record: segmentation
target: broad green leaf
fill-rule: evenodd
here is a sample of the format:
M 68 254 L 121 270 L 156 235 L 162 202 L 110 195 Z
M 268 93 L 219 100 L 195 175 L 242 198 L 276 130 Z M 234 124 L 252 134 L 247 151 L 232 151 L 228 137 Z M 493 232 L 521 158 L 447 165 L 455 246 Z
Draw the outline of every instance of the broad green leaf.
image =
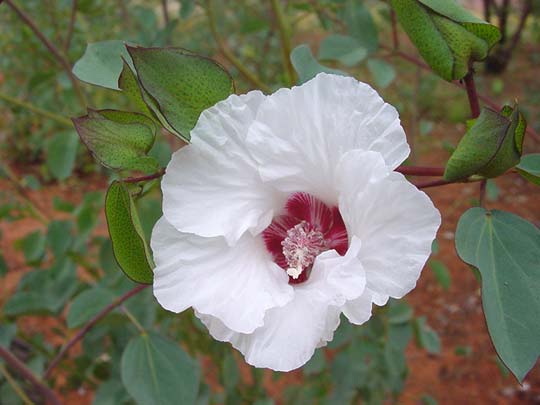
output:
M 124 41 L 116 40 L 108 40 L 103 42 L 89 43 L 83 56 L 75 64 L 73 68 L 73 72 L 76 77 L 82 81 L 95 85 L 116 90 L 119 90 L 118 84 L 118 80 L 123 67 L 122 57 L 129 62 L 131 61 Z
M 540 154 L 529 154 L 522 157 L 520 163 L 516 167 L 519 174 L 529 181 L 535 184 L 540 185 Z
M 120 75 L 118 81 L 118 86 L 128 98 L 140 111 L 146 115 L 151 116 L 153 115 L 146 103 L 143 95 L 144 89 L 140 88 L 136 75 L 131 68 L 127 62 L 123 59 L 123 67 Z
M 224 356 L 222 367 L 222 371 L 223 385 L 226 391 L 233 391 L 240 381 L 240 372 L 237 363 L 231 351 Z
M 489 178 L 496 177 L 518 164 L 521 155 L 523 139 L 526 126 L 523 116 L 516 105 L 513 109 L 506 105 L 500 113 L 488 108 L 483 108 L 480 115 L 474 122 L 462 139 L 447 163 L 444 176 L 447 181 L 457 181 L 473 175 L 479 175 Z
M 346 66 L 351 67 L 364 60 L 368 53 L 366 49 L 360 45 L 356 39 L 351 37 L 338 34 L 332 34 L 324 39 L 320 45 L 318 53 L 318 59 L 325 60 L 337 61 Z
M 187 19 L 192 13 L 195 8 L 195 0 L 180 0 L 180 17 L 183 19 Z
M 155 48 L 127 47 L 134 63 L 139 82 L 147 93 L 155 102 L 159 110 L 167 122 L 184 140 L 189 141 L 190 137 L 189 133 L 196 123 L 200 115 L 203 111 L 229 96 L 234 90 L 232 78 L 222 67 L 213 60 L 195 55 L 181 49 L 167 48 Z
M 35 264 L 41 261 L 45 253 L 46 242 L 46 238 L 44 234 L 39 231 L 34 231 L 27 235 L 20 241 L 20 245 L 22 249 L 25 259 L 28 264 Z
M 504 363 L 520 382 L 534 365 L 540 355 L 540 275 L 540 231 L 536 226 L 514 214 L 496 210 L 488 211 L 482 208 L 471 208 L 459 220 L 455 237 L 457 251 L 462 260 L 478 269 L 481 275 L 483 307 L 490 335 L 498 354 Z
M 94 157 L 103 165 L 114 170 L 136 170 L 144 172 L 154 172 L 158 170 L 158 162 L 152 157 L 147 156 L 147 152 L 152 148 L 156 134 L 156 127 L 152 120 L 142 114 L 112 110 L 105 110 L 97 111 L 89 110 L 88 115 L 74 119 L 73 121 L 79 135 Z
M 346 76 L 347 74 L 339 70 L 326 67 L 320 64 L 314 57 L 308 45 L 302 44 L 293 49 L 290 56 L 291 61 L 295 70 L 298 74 L 299 80 L 298 78 L 299 84 L 304 83 L 313 78 L 319 73 L 323 72 Z
M 385 88 L 392 83 L 396 76 L 396 72 L 393 66 L 382 60 L 370 58 L 367 63 L 368 68 L 370 72 L 373 77 L 375 85 L 381 88 Z
M 2 252 L 0 250 L 0 277 L 2 277 L 6 275 L 8 270 L 7 264 L 5 260 Z
M 119 265 L 126 275 L 134 281 L 140 283 L 151 284 L 153 279 L 153 264 L 148 247 L 145 241 L 143 233 L 135 206 L 127 187 L 121 182 L 115 181 L 110 186 L 107 193 L 105 205 L 105 211 L 114 254 Z
M 11 342 L 16 335 L 17 329 L 17 325 L 14 323 L 9 323 L 3 322 L 0 326 L 0 347 L 4 347 L 7 348 L 9 347 Z
M 78 138 L 73 131 L 66 131 L 58 133 L 48 140 L 46 147 L 46 165 L 53 177 L 60 181 L 64 180 L 70 176 L 74 167 L 78 145 Z
M 403 301 L 396 301 L 392 300 L 388 308 L 388 322 L 391 324 L 402 324 L 407 322 L 411 320 L 413 316 L 413 311 L 412 307 Z
M 92 405 L 126 405 L 131 403 L 130 398 L 127 392 L 122 383 L 119 379 L 114 378 L 104 382 L 100 384 L 95 392 L 95 395 L 93 400 Z
M 451 277 L 447 267 L 441 261 L 435 260 L 429 260 L 429 266 L 433 272 L 437 281 L 441 287 L 445 290 L 449 289 L 451 285 Z
M 121 375 L 122 381 L 129 394 L 140 404 L 149 405 L 175 405 L 179 404 L 186 405 L 194 404 L 196 400 L 200 381 L 200 371 L 197 363 L 193 360 L 176 344 L 156 334 L 150 333 L 133 338 L 124 350 L 121 361 Z
M 75 297 L 69 308 L 66 320 L 68 328 L 76 328 L 82 326 L 114 300 L 115 296 L 109 291 L 101 287 L 97 286 L 84 291 Z
M 368 8 L 367 8 L 362 0 L 346 0 L 341 16 L 346 25 L 348 33 L 351 37 L 355 38 L 359 46 L 365 49 L 370 53 L 376 51 L 379 45 L 377 26 L 374 21 Z
M 73 242 L 72 234 L 73 228 L 73 222 L 65 220 L 54 220 L 48 225 L 47 236 L 47 241 L 48 245 L 56 258 L 59 258 L 64 255 L 69 248 Z
M 486 58 L 490 49 L 500 38 L 500 33 L 498 28 L 475 17 L 460 6 L 453 0 L 390 0 L 402 26 L 424 59 L 439 76 L 449 81 L 463 78 L 468 73 L 470 61 L 479 61 Z
M 440 339 L 438 335 L 427 323 L 425 317 L 420 317 L 415 320 L 415 334 L 418 345 L 423 348 L 431 354 L 439 354 L 441 350 L 441 346 Z
M 327 364 L 326 358 L 323 349 L 317 349 L 311 358 L 302 368 L 302 372 L 306 375 L 312 375 L 320 373 L 324 370 Z

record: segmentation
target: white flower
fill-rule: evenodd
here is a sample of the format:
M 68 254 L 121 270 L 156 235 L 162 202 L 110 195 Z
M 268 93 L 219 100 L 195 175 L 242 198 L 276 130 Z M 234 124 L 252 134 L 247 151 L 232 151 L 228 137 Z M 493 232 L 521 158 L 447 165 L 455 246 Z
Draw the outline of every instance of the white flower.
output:
M 354 79 L 322 73 L 302 86 L 280 90 L 267 97 L 257 90 L 241 96 L 234 95 L 203 112 L 191 135 L 192 143 L 174 153 L 162 182 L 163 215 L 154 228 L 151 244 L 155 259 L 154 294 L 163 307 L 176 313 L 192 307 L 215 339 L 229 342 L 244 354 L 246 361 L 255 366 L 288 372 L 308 362 L 315 349 L 331 341 L 342 311 L 351 323 L 362 324 L 370 318 L 372 303 L 383 306 L 390 297 L 401 298 L 413 288 L 430 253 L 431 245 L 440 224 L 440 216 L 428 197 L 394 170 L 410 153 L 396 109 L 385 103 L 372 88 Z

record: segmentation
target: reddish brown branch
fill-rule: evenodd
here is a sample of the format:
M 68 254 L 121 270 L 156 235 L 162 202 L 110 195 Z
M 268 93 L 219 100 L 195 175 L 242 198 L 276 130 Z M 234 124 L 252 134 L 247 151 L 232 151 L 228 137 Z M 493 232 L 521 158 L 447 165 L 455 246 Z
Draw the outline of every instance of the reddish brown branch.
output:
M 48 404 L 56 405 L 60 405 L 61 403 L 56 393 L 53 391 L 37 378 L 29 368 L 10 352 L 4 347 L 0 346 L 0 358 L 4 359 L 6 363 L 22 377 L 28 381 L 34 386 L 36 390 L 42 394 Z
M 405 175 L 420 176 L 443 176 L 445 168 L 441 167 L 431 167 L 409 166 L 403 166 L 403 165 L 396 168 L 396 171 L 401 173 Z
M 130 177 L 123 180 L 124 182 L 129 183 L 134 183 L 151 180 L 164 176 L 165 170 L 163 169 L 158 172 L 153 174 L 148 175 L 139 177 Z
M 471 110 L 472 118 L 477 118 L 480 114 L 480 107 L 478 95 L 474 80 L 474 72 L 471 66 L 470 70 L 464 78 L 464 81 Z
M 433 187 L 446 185 L 451 184 L 455 184 L 455 182 L 451 182 L 443 179 L 435 179 L 437 180 L 432 180 L 415 184 L 416 187 L 420 189 Z
M 397 19 L 396 14 L 394 8 L 391 8 L 390 14 L 391 16 L 392 34 L 393 44 L 393 48 L 394 50 L 398 50 L 399 46 L 399 39 L 397 27 Z
M 149 286 L 149 285 L 142 284 L 137 286 L 120 297 L 115 300 L 95 316 L 82 328 L 72 337 L 51 362 L 44 374 L 44 378 L 48 378 L 53 370 L 64 356 L 65 356 L 71 347 L 72 347 L 86 335 L 93 326 L 122 303 L 140 292 Z

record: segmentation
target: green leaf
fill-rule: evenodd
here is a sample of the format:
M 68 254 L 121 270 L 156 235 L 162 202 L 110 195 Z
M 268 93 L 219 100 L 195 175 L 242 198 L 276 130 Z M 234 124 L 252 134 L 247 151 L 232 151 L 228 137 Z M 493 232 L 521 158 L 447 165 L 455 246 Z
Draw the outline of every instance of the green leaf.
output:
M 74 75 L 79 79 L 87 83 L 116 90 L 119 90 L 118 84 L 118 80 L 123 67 L 122 57 L 129 62 L 131 61 L 124 42 L 119 40 L 109 40 L 105 41 L 88 44 L 84 54 L 75 64 L 73 68 Z
M 483 307 L 490 335 L 499 356 L 520 382 L 535 364 L 540 354 L 540 273 L 539 269 L 540 257 L 540 230 L 532 224 L 516 215 L 498 210 L 488 211 L 482 208 L 471 208 L 459 220 L 455 237 L 457 251 L 462 260 L 478 269 L 481 274 Z
M 134 63 L 138 79 L 143 88 L 156 103 L 157 108 L 169 125 L 174 129 L 176 134 L 188 142 L 190 138 L 189 133 L 196 123 L 200 115 L 203 111 L 229 96 L 234 90 L 232 78 L 219 64 L 210 59 L 191 54 L 184 50 L 171 48 L 155 48 L 127 47 Z M 151 106 L 151 110 L 157 110 Z
M 487 57 L 489 49 L 500 39 L 500 33 L 498 28 L 479 19 L 468 12 L 460 6 L 453 0 L 391 0 L 392 5 L 402 26 L 424 59 L 437 74 L 448 81 L 461 79 L 467 74 L 470 62 L 483 60 Z
M 183 19 L 187 19 L 192 13 L 195 8 L 195 0 L 180 0 L 180 17 Z
M 68 328 L 76 328 L 82 326 L 114 300 L 116 298 L 110 291 L 98 286 L 84 291 L 75 297 L 69 308 L 66 321 Z
M 156 134 L 156 127 L 152 120 L 142 114 L 112 110 L 105 110 L 97 111 L 89 110 L 88 115 L 72 119 L 79 135 L 94 157 L 98 161 L 104 166 L 116 170 L 136 170 L 144 172 L 154 172 L 158 170 L 158 163 L 154 158 L 146 155 L 153 145 Z
M 413 315 L 413 311 L 412 307 L 403 301 L 399 301 L 391 300 L 388 309 L 388 322 L 391 324 L 402 324 L 408 322 L 412 319 Z
M 462 139 L 447 163 L 444 176 L 447 181 L 457 181 L 473 175 L 479 175 L 489 178 L 496 177 L 518 164 L 521 155 L 523 139 L 526 127 L 525 121 L 517 106 L 513 108 L 505 106 L 500 113 L 488 108 L 483 108 L 479 117 L 474 122 Z
M 122 405 L 131 403 L 130 398 L 128 394 L 120 380 L 115 378 L 104 382 L 100 384 L 95 393 L 92 405 Z
M 302 372 L 306 375 L 312 375 L 320 373 L 324 370 L 327 364 L 325 355 L 323 349 L 318 349 L 311 358 L 302 368 Z
M 67 251 L 73 242 L 72 235 L 73 227 L 73 223 L 70 221 L 58 220 L 54 220 L 48 225 L 47 236 L 47 242 L 51 250 L 56 258 L 62 257 Z
M 229 392 L 234 390 L 240 381 L 240 373 L 237 362 L 231 352 L 228 352 L 224 357 L 222 367 L 222 371 L 223 385 L 226 391 Z
M 376 51 L 379 45 L 377 26 L 374 21 L 369 10 L 361 0 L 346 0 L 345 7 L 342 8 L 342 18 L 346 24 L 349 35 L 357 40 L 358 45 L 365 49 L 370 53 Z
M 200 379 L 200 373 L 198 365 L 175 343 L 169 341 L 156 334 L 150 333 L 133 338 L 128 344 L 122 355 L 121 364 L 121 373 L 122 381 L 129 394 L 140 404 L 151 405 L 155 404 L 164 405 L 170 404 L 172 405 L 181 404 L 185 405 L 194 404 L 197 396 Z
M 20 243 L 25 259 L 28 264 L 36 264 L 40 262 L 43 257 L 45 253 L 46 241 L 46 236 L 39 231 L 34 231 L 23 238 Z
M 299 84 L 304 83 L 315 77 L 319 73 L 323 72 L 346 76 L 347 74 L 339 70 L 329 68 L 322 65 L 315 59 L 308 45 L 302 44 L 293 49 L 290 55 L 291 61 L 295 70 L 298 74 L 299 80 L 298 79 Z
M 14 323 L 7 323 L 3 322 L 0 326 L 0 347 L 3 347 L 7 348 L 10 346 L 11 342 L 16 335 L 17 329 L 17 325 Z
M 529 181 L 535 184 L 540 185 L 540 154 L 529 154 L 522 157 L 520 163 L 516 167 L 519 174 Z
M 451 285 L 451 277 L 449 272 L 445 264 L 440 261 L 436 260 L 429 260 L 429 266 L 433 272 L 437 281 L 444 290 L 448 290 Z
M 368 53 L 366 49 L 361 46 L 355 38 L 338 34 L 332 34 L 324 39 L 320 45 L 318 53 L 318 58 L 321 60 L 326 60 L 337 61 L 348 67 L 351 67 L 364 60 Z
M 48 140 L 46 148 L 46 165 L 53 177 L 60 181 L 64 180 L 70 176 L 74 168 L 78 144 L 78 138 L 72 130 L 58 133 Z
M 116 181 L 110 185 L 107 193 L 105 205 L 105 211 L 114 254 L 119 265 L 126 275 L 134 281 L 140 283 L 151 284 L 153 279 L 153 264 L 148 246 L 147 246 L 134 203 L 128 190 L 123 183 Z
M 140 112 L 144 113 L 145 115 L 152 116 L 153 114 L 150 109 L 147 105 L 145 101 L 144 95 L 144 90 L 139 85 L 136 75 L 128 63 L 123 59 L 123 67 L 120 75 L 118 81 L 118 86 L 133 104 L 138 108 Z
M 396 76 L 396 72 L 393 66 L 382 60 L 372 58 L 368 60 L 367 65 L 370 72 L 374 79 L 375 85 L 381 88 L 385 88 L 392 83 Z
M 6 275 L 8 270 L 7 264 L 1 251 L 0 252 L 0 277 L 2 277 Z
M 420 317 L 415 320 L 415 334 L 418 345 L 426 350 L 429 354 L 439 354 L 441 350 L 441 346 L 440 339 L 438 335 L 426 322 L 426 317 Z

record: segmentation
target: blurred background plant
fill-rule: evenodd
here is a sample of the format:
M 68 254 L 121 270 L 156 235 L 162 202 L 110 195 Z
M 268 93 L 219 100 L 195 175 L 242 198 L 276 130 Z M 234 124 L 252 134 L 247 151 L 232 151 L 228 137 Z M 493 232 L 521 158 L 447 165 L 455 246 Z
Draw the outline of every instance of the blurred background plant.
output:
M 328 349 L 319 349 L 311 361 L 297 373 L 283 374 L 250 368 L 229 345 L 213 341 L 191 312 L 175 316 L 158 308 L 149 287 L 130 299 L 135 284 L 123 275 L 114 259 L 103 215 L 104 190 L 118 175 L 98 166 L 80 142 L 69 118 L 84 114 L 87 107 L 130 109 L 130 104 L 120 93 L 77 82 L 70 70 L 83 55 L 88 43 L 116 39 L 144 46 L 177 46 L 217 59 L 232 74 L 239 94 L 256 87 L 268 91 L 308 80 L 316 71 L 345 72 L 372 85 L 399 110 L 413 151 L 410 161 L 441 165 L 455 148 L 470 115 L 466 95 L 458 83 L 444 83 L 412 55 L 416 51 L 396 25 L 395 15 L 386 1 L 357 0 L 221 1 L 170 0 L 152 1 L 122 0 L 5 0 L 0 6 L 0 173 L 0 231 L 2 236 L 0 258 L 0 347 L 11 348 L 22 366 L 59 392 L 66 403 L 118 404 L 144 402 L 158 392 L 163 403 L 180 403 L 171 385 L 182 384 L 182 403 L 361 403 L 452 403 L 441 388 L 433 388 L 430 378 L 439 378 L 441 386 L 461 385 L 466 377 L 458 371 L 465 361 L 486 369 L 478 372 L 474 393 L 487 402 L 483 385 L 497 381 L 491 394 L 500 400 L 529 400 L 540 391 L 522 392 L 504 376 L 505 369 L 486 340 L 474 336 L 485 332 L 483 324 L 462 335 L 450 326 L 455 320 L 461 328 L 471 316 L 481 320 L 477 286 L 451 252 L 458 206 L 463 205 L 452 193 L 433 194 L 450 225 L 444 226 L 428 267 L 421 281 L 423 291 L 412 294 L 413 306 L 402 300 L 380 309 L 364 327 L 353 327 L 344 319 Z M 540 7 L 532 1 L 466 1 L 466 5 L 500 25 L 506 34 L 484 66 L 478 65 L 478 88 L 499 105 L 520 96 L 528 102 L 522 107 L 533 132 L 540 130 L 540 82 L 536 76 L 540 65 Z M 539 202 L 539 193 L 518 179 L 488 181 L 487 198 L 495 205 L 510 206 L 539 222 L 540 214 L 525 202 Z M 55 402 L 55 398 L 0 361 L 0 404 Z M 137 205 L 146 239 L 161 211 L 157 181 L 144 187 Z M 150 154 L 164 167 L 181 142 L 161 133 Z M 466 204 L 474 200 L 468 187 L 459 185 L 456 192 Z M 151 366 L 158 378 L 154 380 L 142 371 L 142 365 Z M 409 360 L 413 360 L 413 383 L 407 382 Z M 533 137 L 525 146 L 531 151 L 539 151 Z M 440 327 L 449 346 L 441 346 Z M 500 367 L 503 375 L 492 376 L 494 368 Z M 501 184 L 513 192 L 501 195 Z M 435 376 L 426 375 L 419 361 Z M 526 198 L 517 202 L 512 193 Z M 425 316 L 438 327 L 429 327 Z M 90 321 L 92 328 L 81 334 Z M 539 383 L 538 372 L 531 377 Z

